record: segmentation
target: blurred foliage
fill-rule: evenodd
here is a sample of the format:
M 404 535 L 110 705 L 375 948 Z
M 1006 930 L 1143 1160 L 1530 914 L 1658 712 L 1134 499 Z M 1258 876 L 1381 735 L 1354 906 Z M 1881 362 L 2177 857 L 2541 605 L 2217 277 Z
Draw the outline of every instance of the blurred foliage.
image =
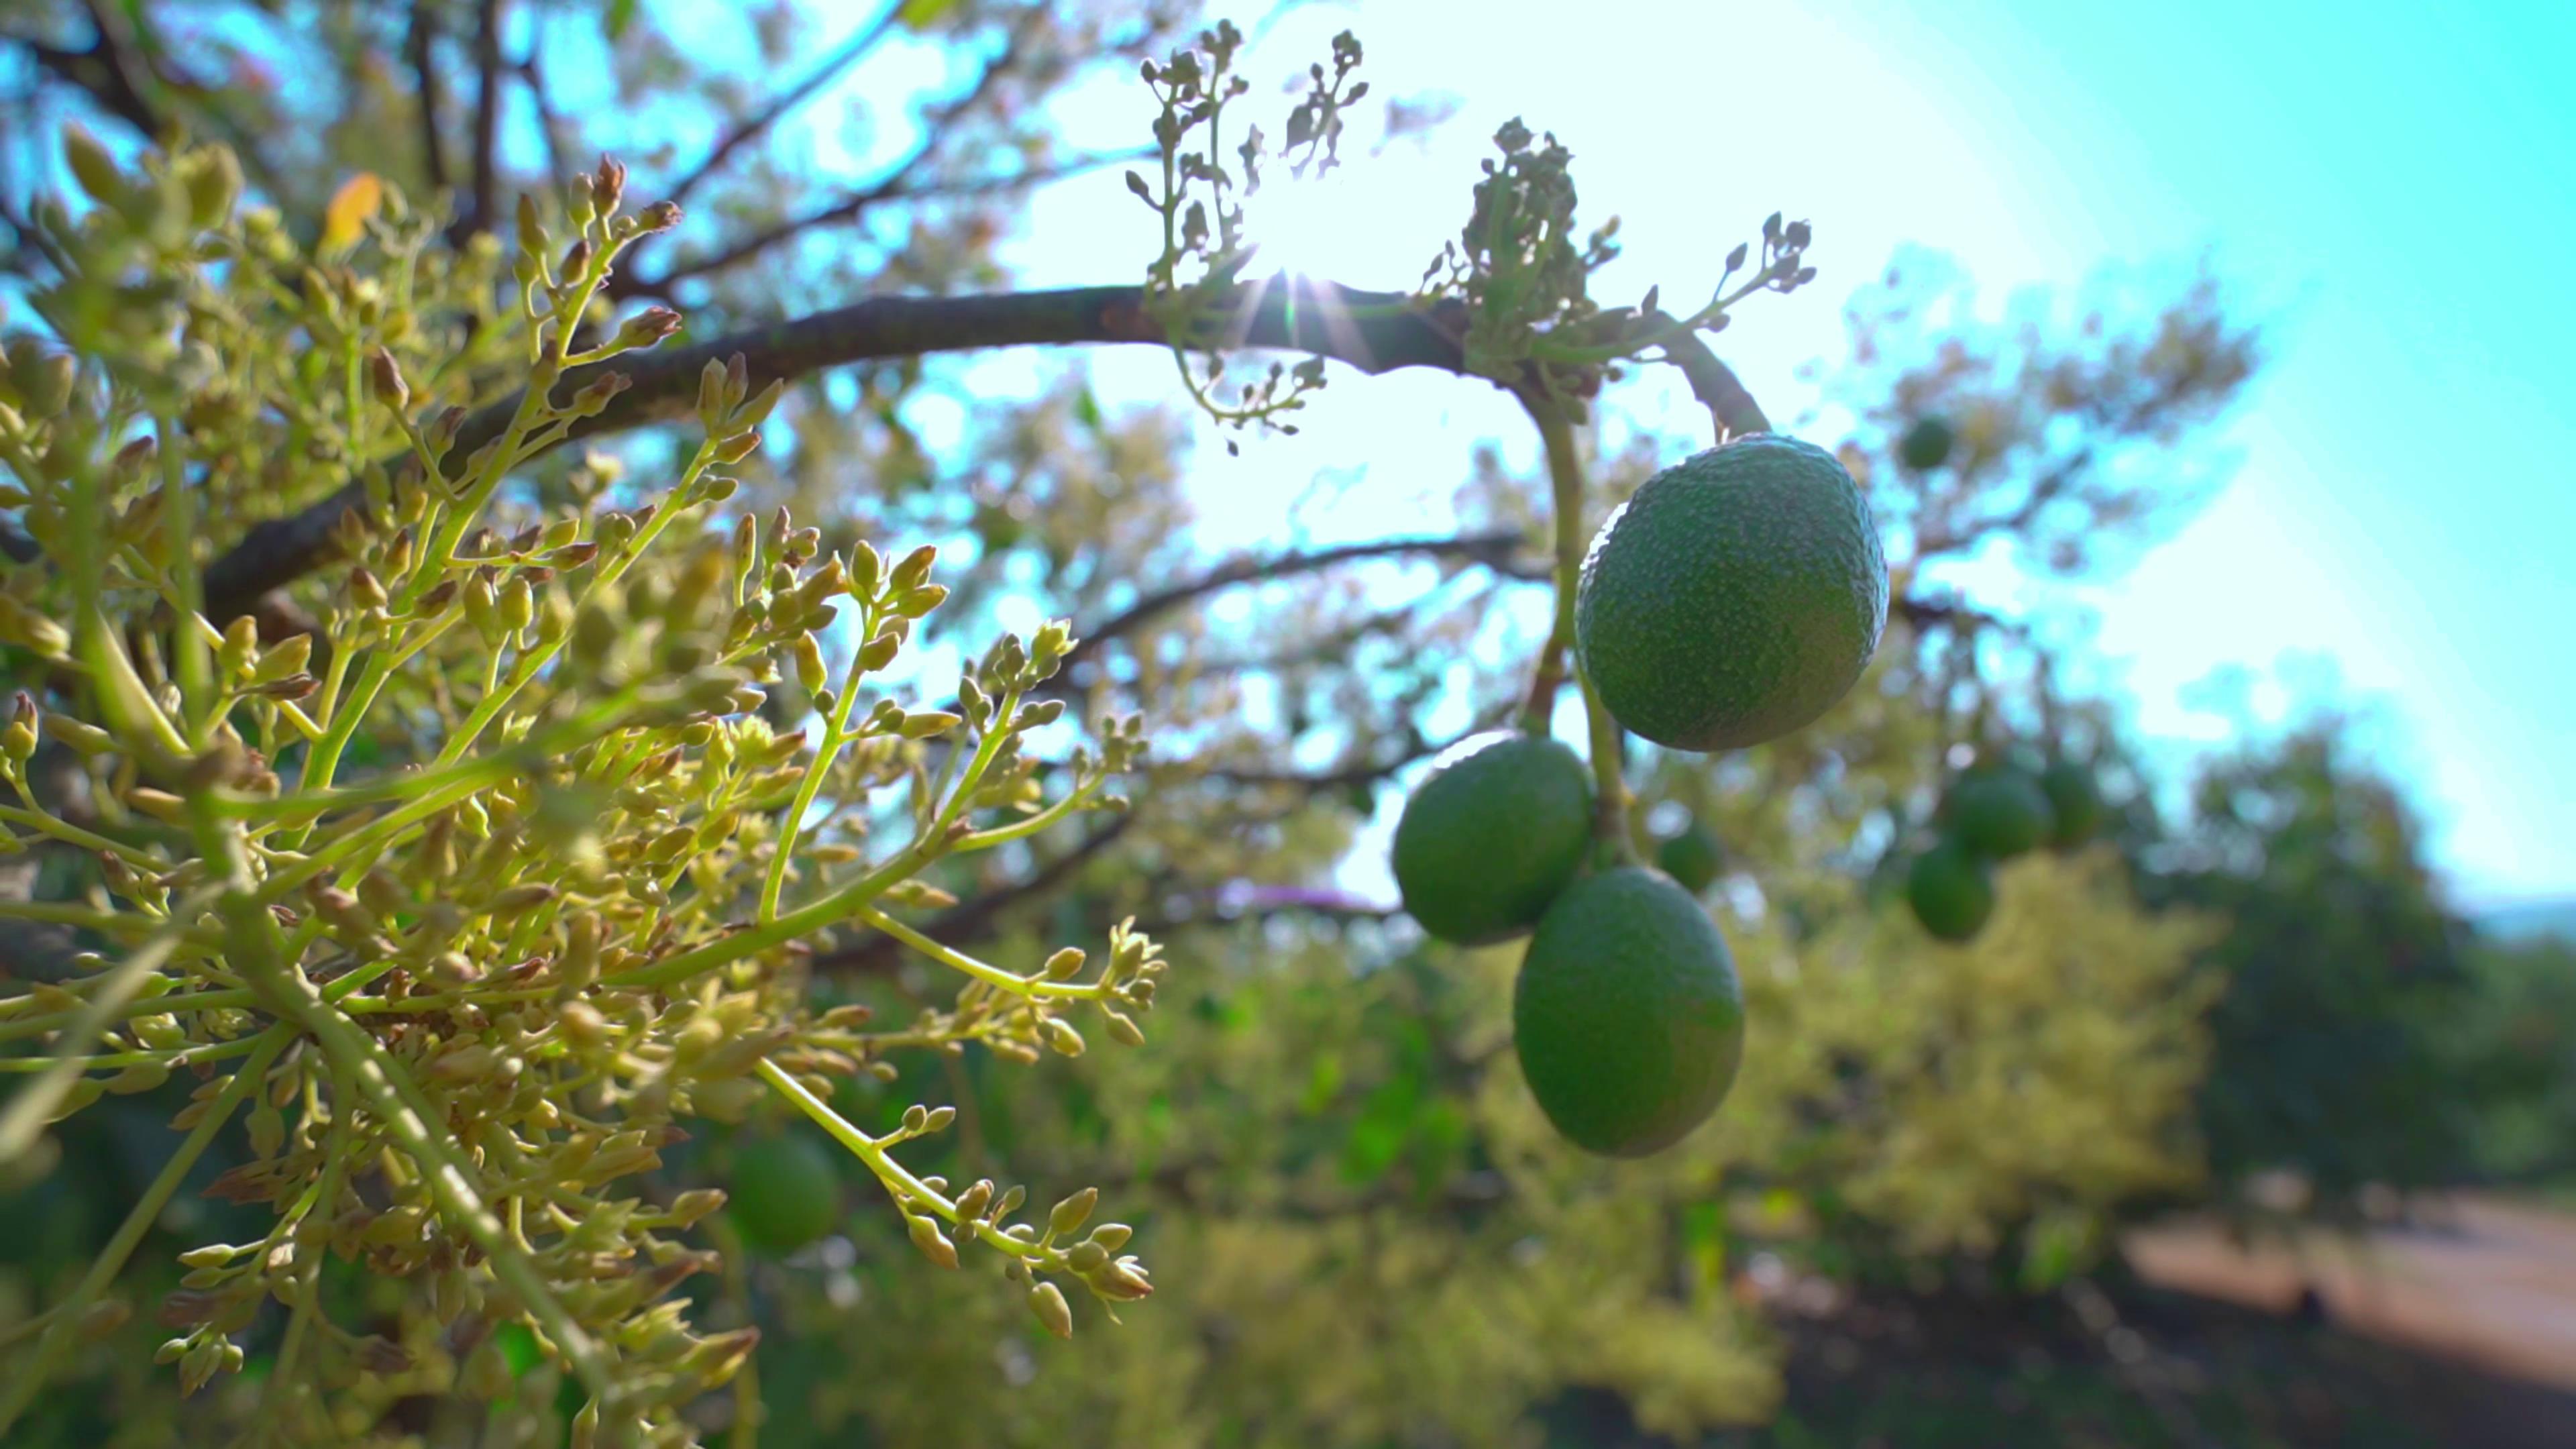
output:
M 2576 942 L 2562 935 L 2513 942 L 2481 940 L 2469 949 L 2465 968 L 2473 983 L 2446 1050 L 2457 1081 L 2479 1107 L 2473 1130 L 2475 1167 L 2488 1180 L 2563 1189 L 2576 1185 Z
M 2420 824 L 2396 784 L 2359 755 L 2345 729 L 2328 716 L 2273 740 L 2249 742 L 2208 762 L 2193 785 L 2191 820 L 2147 879 L 2151 898 L 2222 914 L 2231 924 L 2207 957 L 2226 989 L 2211 1016 L 2212 1072 L 2200 1095 L 2199 1120 L 2212 1176 L 2244 1209 L 2260 1210 L 2264 1196 L 2342 1216 L 2357 1210 L 2361 1192 L 2374 1184 L 2402 1191 L 2456 1180 L 2472 1168 L 2476 1094 L 2454 1076 L 2448 1038 L 2473 997 L 2465 927 L 2445 908 L 2423 855 Z M 2296 1173 L 2313 1203 L 2261 1190 L 2267 1173 Z

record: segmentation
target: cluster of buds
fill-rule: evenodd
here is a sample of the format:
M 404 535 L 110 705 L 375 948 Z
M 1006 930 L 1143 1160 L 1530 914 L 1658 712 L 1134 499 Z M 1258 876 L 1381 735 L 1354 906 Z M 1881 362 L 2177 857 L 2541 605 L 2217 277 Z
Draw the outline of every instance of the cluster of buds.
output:
M 984 1043 L 1013 1060 L 1080 1048 L 1066 1009 L 1097 1009 L 1112 1039 L 1134 1043 L 1164 967 L 1149 938 L 1122 924 L 1090 979 L 1078 950 L 1015 974 L 938 945 L 885 912 L 947 898 L 925 875 L 940 860 L 1025 839 L 1079 812 L 1125 808 L 1107 785 L 1142 755 L 1141 720 L 1106 720 L 1092 746 L 1037 758 L 1065 704 L 1035 697 L 1075 644 L 1063 621 L 986 649 L 946 703 L 887 698 L 888 671 L 945 595 L 934 550 L 831 549 L 783 508 L 708 528 L 783 395 L 735 356 L 700 377 L 701 444 L 657 498 L 611 500 L 619 469 L 595 462 L 573 510 L 506 516 L 504 478 L 619 396 L 614 357 L 676 336 L 680 317 L 660 308 L 584 331 L 620 249 L 678 219 L 669 205 L 624 213 L 625 171 L 608 160 L 573 188 L 568 248 L 524 205 L 516 266 L 528 344 L 509 418 L 469 408 L 426 330 L 367 269 L 364 227 L 304 268 L 305 286 L 188 314 L 222 329 L 255 301 L 326 332 L 364 372 L 362 390 L 281 367 L 232 385 L 307 389 L 194 425 L 183 407 L 100 406 L 96 418 L 169 420 L 127 440 L 58 423 L 82 381 L 124 377 L 138 340 L 73 337 L 74 353 L 10 345 L 0 434 L 16 506 L 51 557 L 103 560 L 89 572 L 21 570 L 0 591 L 0 640 L 80 665 L 0 718 L 0 775 L 19 787 L 1 849 L 44 835 L 95 870 L 83 901 L 44 902 L 50 916 L 104 940 L 67 981 L 0 997 L 0 1053 L 35 1045 L 55 1060 L 0 1120 L 0 1166 L 24 1150 L 29 1126 L 194 1073 L 179 1170 L 236 1120 L 250 1151 L 207 1190 L 274 1215 L 264 1237 L 196 1248 L 157 1317 L 186 1390 L 243 1365 L 240 1336 L 275 1302 L 288 1312 L 280 1434 L 330 1442 L 338 1390 L 405 1384 L 507 1399 L 503 1328 L 586 1385 L 576 1442 L 681 1442 L 681 1407 L 737 1373 L 758 1332 L 699 1332 L 673 1293 L 724 1260 L 690 1239 L 724 1194 L 668 1178 L 684 1118 L 735 1124 L 788 1102 L 813 1114 L 838 1079 L 896 1077 L 890 1053 Z M 327 420 L 326 461 L 407 455 L 409 471 L 369 466 L 366 506 L 339 515 L 339 567 L 303 592 L 314 621 L 285 630 L 167 610 L 201 585 L 163 482 L 196 475 L 207 497 L 252 486 L 209 460 L 284 451 L 278 419 Z M 1041 1227 L 1009 1221 L 1025 1194 L 913 1178 L 886 1150 L 947 1125 L 955 1110 L 918 1106 L 883 1140 L 838 1125 L 935 1262 L 968 1238 L 1008 1254 L 1050 1330 L 1070 1331 L 1059 1275 L 1114 1305 L 1150 1291 L 1116 1224 L 1071 1241 L 1095 1195 L 1076 1194 Z M 965 977 L 956 1008 L 899 1031 L 871 1031 L 866 1008 L 811 1002 L 813 939 L 833 929 L 881 930 Z M 334 1323 L 320 1274 L 333 1257 L 414 1291 L 361 1334 Z M 226 299 L 253 278 L 204 270 L 203 257 L 274 256 L 280 237 L 244 219 L 213 244 L 164 256 Z M 37 1376 L 113 1314 L 87 1297 L 64 1305 L 38 1344 Z M 52 740 L 78 760 L 68 803 L 25 789 L 30 761 Z M 820 730 L 772 724 L 772 688 L 791 678 L 821 717 Z M 910 843 L 872 853 L 865 824 L 877 820 L 912 818 Z M 418 275 L 464 288 L 480 275 L 464 265 Z M 805 812 L 826 797 L 839 807 L 807 833 Z

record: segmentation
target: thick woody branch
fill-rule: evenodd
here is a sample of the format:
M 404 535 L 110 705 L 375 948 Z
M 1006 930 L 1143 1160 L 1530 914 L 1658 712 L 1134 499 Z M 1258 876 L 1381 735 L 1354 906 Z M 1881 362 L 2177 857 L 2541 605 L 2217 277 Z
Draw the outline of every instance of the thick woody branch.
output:
M 567 438 L 590 437 L 683 418 L 692 410 L 704 364 L 741 354 L 754 378 L 800 377 L 850 362 L 1026 345 L 1167 344 L 1161 328 L 1146 312 L 1142 287 L 1113 286 L 937 298 L 884 297 L 679 348 L 569 372 L 556 388 L 565 397 L 609 369 L 625 372 L 631 383 L 603 412 L 572 429 Z M 1460 372 L 1464 304 L 1449 302 L 1424 310 L 1409 293 L 1359 291 L 1324 282 L 1277 280 L 1238 288 L 1230 300 L 1228 332 L 1238 347 L 1315 353 L 1375 374 L 1413 366 Z M 254 600 L 323 564 L 338 520 L 365 505 L 365 488 L 356 481 L 294 516 L 260 523 L 209 570 L 206 581 L 209 616 L 224 622 L 249 610 Z M 477 410 L 466 419 L 450 456 L 461 459 L 499 435 L 518 406 L 514 395 Z M 407 472 L 407 458 L 387 465 Z
M 499 132 L 498 123 L 504 62 L 500 44 L 501 0 L 479 0 L 473 53 L 479 80 L 473 119 L 471 186 L 471 207 L 464 224 L 453 233 L 459 241 L 476 233 L 493 230 L 498 217 Z

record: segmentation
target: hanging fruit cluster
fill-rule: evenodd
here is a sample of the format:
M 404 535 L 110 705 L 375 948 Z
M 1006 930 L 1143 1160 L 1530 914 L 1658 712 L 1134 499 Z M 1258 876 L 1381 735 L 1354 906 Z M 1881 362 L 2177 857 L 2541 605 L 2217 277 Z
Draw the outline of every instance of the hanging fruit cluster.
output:
M 1805 442 L 1757 433 L 1700 454 L 1653 477 L 1595 534 L 1576 571 L 1560 547 L 1560 632 L 1551 649 L 1571 643 L 1592 723 L 1591 766 L 1546 733 L 1548 712 L 1532 703 L 1519 732 L 1480 736 L 1453 749 L 1409 799 L 1394 840 L 1393 867 L 1409 913 L 1434 937 L 1473 946 L 1530 934 L 1514 993 L 1515 1044 L 1526 1082 L 1553 1126 L 1575 1145 L 1600 1154 L 1638 1157 L 1672 1146 L 1709 1117 L 1733 1084 L 1744 1046 L 1743 998 L 1730 949 L 1697 897 L 1718 875 L 1719 842 L 1697 821 L 1660 845 L 1656 870 L 1631 857 L 1617 756 L 1620 729 L 1673 748 L 1706 752 L 1761 743 L 1812 723 L 1856 682 L 1883 632 L 1889 586 L 1879 538 L 1863 493 L 1835 457 Z M 1562 414 L 1543 409 L 1561 518 L 1581 505 Z

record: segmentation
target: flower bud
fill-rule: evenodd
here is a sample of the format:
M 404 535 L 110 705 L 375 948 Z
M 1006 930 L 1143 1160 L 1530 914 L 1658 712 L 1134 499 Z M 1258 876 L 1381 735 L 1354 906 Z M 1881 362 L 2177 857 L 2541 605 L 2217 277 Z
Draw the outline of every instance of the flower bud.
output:
M 1049 1219 L 1049 1230 L 1052 1235 L 1063 1236 L 1076 1231 L 1089 1217 L 1097 1203 L 1099 1195 L 1097 1187 L 1086 1187 L 1061 1201 L 1052 1209 Z
M 1041 1281 L 1031 1287 L 1027 1295 L 1028 1304 L 1046 1331 L 1059 1338 L 1070 1339 L 1072 1332 L 1072 1319 L 1068 1303 L 1059 1288 L 1051 1282 Z
M 380 346 L 373 351 L 368 360 L 368 376 L 372 394 L 379 403 L 399 413 L 406 410 L 410 396 L 410 389 L 397 361 L 389 350 Z
M 938 1223 L 930 1217 L 918 1216 L 907 1219 L 907 1230 L 913 1244 L 927 1258 L 938 1266 L 954 1270 L 958 1265 L 958 1255 L 954 1244 L 940 1232 Z
M 923 545 L 914 550 L 895 566 L 889 580 L 890 590 L 899 593 L 908 592 L 918 588 L 926 582 L 937 557 L 937 548 L 933 545 Z

